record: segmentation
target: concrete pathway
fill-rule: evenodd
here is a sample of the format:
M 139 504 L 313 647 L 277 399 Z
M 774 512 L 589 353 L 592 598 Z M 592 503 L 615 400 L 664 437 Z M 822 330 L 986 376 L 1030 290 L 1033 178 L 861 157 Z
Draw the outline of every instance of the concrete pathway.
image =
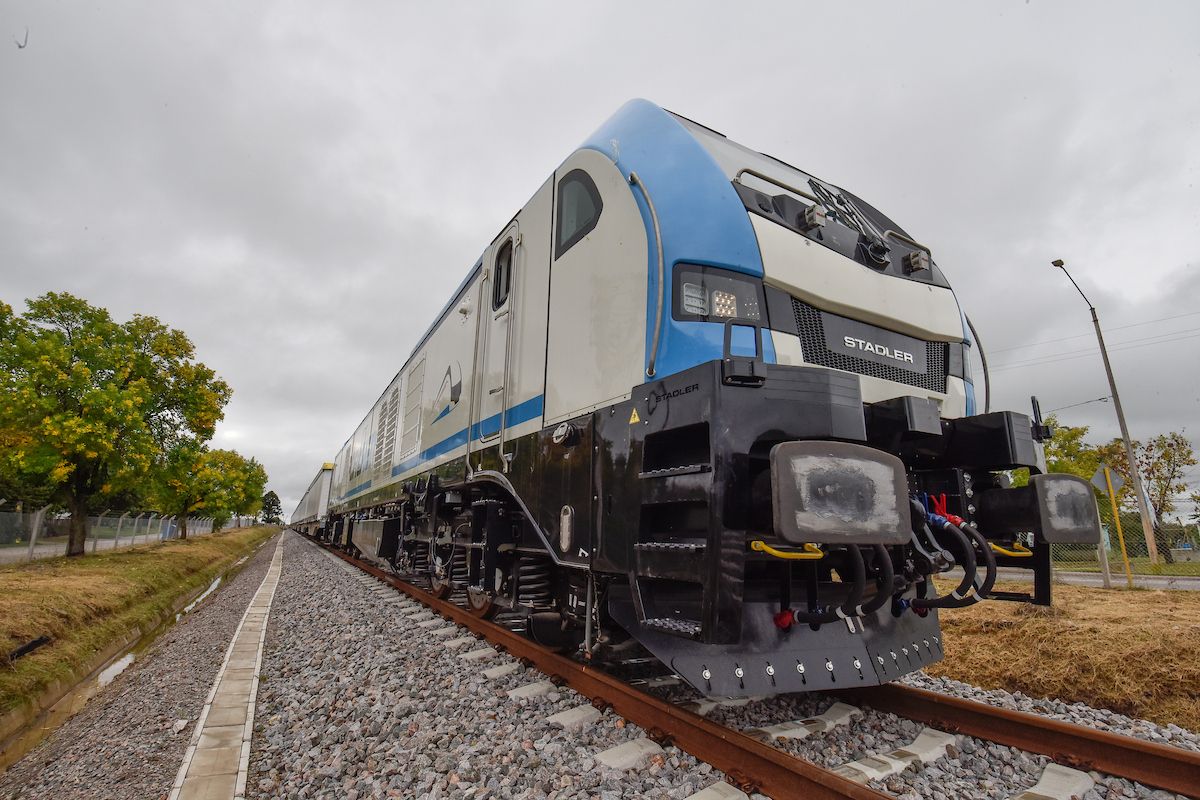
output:
M 169 800 L 228 800 L 244 798 L 262 654 L 268 616 L 282 568 L 284 534 L 275 550 L 271 565 L 260 587 L 249 605 L 235 634 L 194 731 L 192 740 L 176 778 Z

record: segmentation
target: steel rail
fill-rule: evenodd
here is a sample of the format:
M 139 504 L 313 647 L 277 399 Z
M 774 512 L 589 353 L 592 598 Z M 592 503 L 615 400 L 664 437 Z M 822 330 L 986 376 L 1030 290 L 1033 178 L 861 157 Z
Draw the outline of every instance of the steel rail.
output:
M 1035 714 L 1007 709 L 895 683 L 840 692 L 848 700 L 930 725 L 947 732 L 967 734 L 984 740 L 1048 756 L 1058 763 L 1084 770 L 1093 770 L 1137 781 L 1146 785 L 1194 797 L 1200 797 L 1200 753 L 1066 722 Z
M 537 668 L 556 683 L 566 685 L 590 699 L 595 707 L 611 710 L 640 727 L 657 743 L 673 745 L 724 772 L 728 780 L 746 793 L 757 792 L 775 798 L 885 800 L 890 797 L 765 744 L 740 732 L 718 725 L 698 715 L 640 691 L 599 670 L 547 650 L 517 633 L 474 616 L 457 605 L 440 599 L 394 575 L 318 541 L 321 547 L 422 603 L 449 620 L 470 629 L 509 654 Z

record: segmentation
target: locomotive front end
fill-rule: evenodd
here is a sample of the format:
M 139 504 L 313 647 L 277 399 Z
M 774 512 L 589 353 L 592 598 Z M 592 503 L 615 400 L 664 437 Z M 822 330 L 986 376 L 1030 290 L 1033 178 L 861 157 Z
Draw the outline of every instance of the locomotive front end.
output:
M 608 445 L 596 485 L 606 499 L 605 530 L 632 530 L 626 563 L 610 542 L 598 554 L 613 570 L 628 570 L 629 584 L 609 589 L 609 611 L 622 627 L 693 686 L 712 696 L 744 696 L 871 685 L 895 679 L 943 657 L 937 611 L 994 599 L 1050 603 L 1050 542 L 1098 542 L 1099 520 L 1090 488 L 1074 476 L 1044 475 L 1039 441 L 1048 433 L 1038 420 L 1011 411 L 977 414 L 968 358 L 973 344 L 957 301 L 929 249 L 855 196 L 680 118 L 725 174 L 749 223 L 761 264 L 675 263 L 665 277 L 663 343 L 651 342 L 651 364 L 670 365 L 670 374 L 635 388 L 630 401 L 599 420 L 597 434 Z M 999 567 L 1029 569 L 1034 589 L 1029 594 L 993 591 Z M 1011 471 L 1024 467 L 1034 476 L 1025 487 L 1010 487 Z M 629 465 L 641 463 L 635 482 L 624 479 Z

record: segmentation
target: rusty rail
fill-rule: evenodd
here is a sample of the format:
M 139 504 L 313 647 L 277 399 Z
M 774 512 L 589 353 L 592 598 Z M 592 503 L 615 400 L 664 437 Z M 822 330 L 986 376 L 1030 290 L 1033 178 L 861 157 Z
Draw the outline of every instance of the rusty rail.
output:
M 596 669 L 549 651 L 518 634 L 474 616 L 454 604 L 441 600 L 389 573 L 319 542 L 323 548 L 424 604 L 447 619 L 468 628 L 515 657 L 536 667 L 553 681 L 567 685 L 586 697 L 600 709 L 609 709 L 647 731 L 648 736 L 661 744 L 669 743 L 724 772 L 728 780 L 746 793 L 757 792 L 775 798 L 886 800 L 887 795 L 848 780 L 807 761 L 792 756 L 737 731 L 722 727 L 700 716 L 642 692 Z
M 1137 781 L 1145 785 L 1200 798 L 1200 753 L 1069 723 L 1035 714 L 1016 711 L 895 683 L 840 692 L 848 700 L 928 724 L 948 732 L 965 734 L 989 741 L 1048 756 L 1058 763 L 1084 770 L 1094 770 Z

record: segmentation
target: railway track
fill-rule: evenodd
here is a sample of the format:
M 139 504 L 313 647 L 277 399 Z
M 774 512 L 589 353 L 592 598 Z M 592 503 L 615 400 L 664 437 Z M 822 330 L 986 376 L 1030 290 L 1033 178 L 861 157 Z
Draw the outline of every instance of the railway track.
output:
M 550 651 L 514 631 L 484 620 L 382 569 L 319 542 L 326 550 L 423 604 L 442 617 L 468 629 L 547 675 L 552 682 L 570 687 L 601 709 L 609 709 L 645 730 L 648 737 L 661 745 L 671 744 L 724 772 L 728 781 L 744 792 L 757 792 L 776 798 L 829 798 L 878 799 L 891 797 L 851 778 L 853 771 L 826 769 L 766 744 L 759 737 L 723 726 L 685 708 L 649 694 L 601 670 Z M 946 732 L 963 734 L 1050 757 L 1054 762 L 1083 770 L 1095 770 L 1187 796 L 1200 797 L 1200 753 L 1155 743 L 906 686 L 891 684 L 842 692 L 840 696 L 853 703 L 914 720 Z

